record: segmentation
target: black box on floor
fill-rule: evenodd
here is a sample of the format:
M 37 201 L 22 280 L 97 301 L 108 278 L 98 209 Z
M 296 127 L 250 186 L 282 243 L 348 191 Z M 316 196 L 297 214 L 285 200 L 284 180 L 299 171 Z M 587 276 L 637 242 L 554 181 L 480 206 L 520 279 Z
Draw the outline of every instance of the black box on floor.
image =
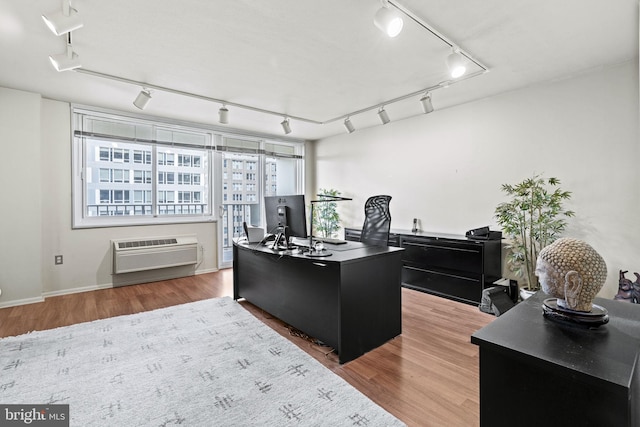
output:
M 515 305 L 508 293 L 508 287 L 504 286 L 496 286 L 483 290 L 481 301 L 479 308 L 481 311 L 499 316 L 509 310 Z

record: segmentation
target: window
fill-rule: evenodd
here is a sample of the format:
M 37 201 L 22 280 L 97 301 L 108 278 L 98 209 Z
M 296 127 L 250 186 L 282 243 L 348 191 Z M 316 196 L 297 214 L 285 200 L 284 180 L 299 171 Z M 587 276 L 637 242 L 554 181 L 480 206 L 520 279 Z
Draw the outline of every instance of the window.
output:
M 151 164 L 151 151 L 148 151 L 134 150 L 133 159 L 134 159 L 134 163 L 145 164 Z
M 113 173 L 113 182 L 122 183 L 129 183 L 129 170 L 120 170 L 116 169 L 112 171 Z
M 193 180 L 192 177 L 194 176 L 190 173 L 179 173 L 178 176 L 178 184 L 181 185 L 191 185 Z
M 245 220 L 248 224 L 263 225 L 264 217 L 262 205 L 265 195 L 288 194 L 300 194 L 304 192 L 304 145 L 299 143 L 279 142 L 255 138 L 241 138 L 223 137 L 219 151 L 222 156 L 222 192 L 221 244 L 222 265 L 232 260 L 232 239 L 242 232 L 242 224 Z
M 135 170 L 134 173 L 134 183 L 143 183 L 150 184 L 151 182 L 151 171 L 147 171 Z
M 174 184 L 175 182 L 175 176 L 174 172 L 159 172 L 158 175 L 158 183 L 161 184 Z
M 159 153 L 158 154 L 158 164 L 160 165 L 169 166 L 173 166 L 175 161 L 174 158 L 175 157 L 173 153 L 169 152 L 161 152 Z
M 255 136 L 227 136 L 227 131 L 211 126 L 163 121 L 138 114 L 123 115 L 105 110 L 73 105 L 72 109 L 73 137 L 73 189 L 73 228 L 211 221 L 221 221 L 230 233 L 237 228 L 225 222 L 234 218 L 225 212 L 230 206 L 236 206 L 242 219 L 258 225 L 261 221 L 263 196 L 270 194 L 301 194 L 304 188 L 304 143 L 272 141 Z M 223 166 L 215 175 L 224 212 L 212 209 L 214 198 L 213 179 L 214 175 L 214 158 L 216 165 Z M 225 235 L 220 238 L 227 243 L 233 235 Z
M 134 196 L 133 201 L 134 203 L 139 204 L 144 203 L 144 196 L 145 192 L 141 190 L 134 190 Z
M 187 167 L 192 167 L 192 163 L 194 168 L 195 167 L 200 167 L 195 165 L 200 163 L 198 159 L 196 163 L 196 161 L 193 156 L 180 154 L 178 157 L 178 166 Z
M 210 131 L 137 118 L 126 117 L 74 107 L 73 115 L 74 131 L 73 149 L 74 161 L 74 209 L 73 228 L 202 221 L 212 220 L 211 195 L 212 157 L 211 142 L 213 137 Z

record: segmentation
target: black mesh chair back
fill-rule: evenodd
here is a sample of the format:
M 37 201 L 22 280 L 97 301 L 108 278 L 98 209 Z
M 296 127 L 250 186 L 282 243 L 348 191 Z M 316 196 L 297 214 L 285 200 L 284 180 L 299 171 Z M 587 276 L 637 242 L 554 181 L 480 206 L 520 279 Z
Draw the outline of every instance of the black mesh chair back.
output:
M 387 195 L 378 195 L 370 197 L 366 202 L 364 207 L 365 213 L 365 219 L 362 230 L 360 241 L 367 244 L 379 246 L 388 246 L 389 233 L 391 222 L 391 217 L 389 208 L 389 204 L 392 197 Z

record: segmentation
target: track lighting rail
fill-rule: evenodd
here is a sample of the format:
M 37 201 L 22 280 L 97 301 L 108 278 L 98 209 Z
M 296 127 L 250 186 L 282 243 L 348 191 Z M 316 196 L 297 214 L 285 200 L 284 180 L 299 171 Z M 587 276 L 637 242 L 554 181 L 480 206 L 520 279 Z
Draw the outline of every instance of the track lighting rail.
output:
M 284 119 L 281 124 L 286 134 L 291 133 L 290 120 L 319 125 L 323 125 L 342 120 L 349 134 L 356 129 L 351 122 L 350 117 L 373 110 L 378 109 L 378 114 L 385 124 L 390 121 L 383 107 L 419 95 L 424 94 L 420 101 L 426 114 L 433 111 L 429 94 L 433 91 L 485 73 L 490 69 L 466 52 L 433 27 L 395 0 L 383 0 L 383 8 L 386 13 L 392 7 L 432 34 L 450 47 L 455 53 L 449 56 L 460 54 L 481 69 L 478 71 L 455 78 L 391 99 L 354 111 L 349 112 L 326 120 L 318 120 L 253 106 L 207 96 L 158 85 L 100 72 L 81 67 L 77 56 L 71 48 L 71 31 L 77 27 L 66 29 L 69 38 L 65 61 L 76 61 L 63 69 L 54 62 L 54 66 L 60 71 L 73 69 L 75 72 L 142 87 L 142 91 L 134 103 L 138 108 L 143 109 L 151 98 L 150 89 L 221 104 L 219 112 L 221 123 L 228 124 L 229 110 L 225 107 L 230 106 L 259 113 L 278 116 Z M 63 10 L 62 17 L 67 18 L 74 13 L 75 25 L 82 25 L 81 21 L 77 21 L 77 13 L 74 9 L 70 11 L 70 0 L 63 0 Z M 402 29 L 401 18 L 398 32 Z M 375 26 L 380 26 L 377 21 Z M 397 13 L 393 12 L 397 18 Z
M 323 124 L 322 122 L 284 113 L 233 102 L 184 91 L 144 82 L 91 70 L 86 68 L 80 68 L 73 70 L 79 73 L 85 74 L 138 86 L 148 89 L 152 89 L 198 99 L 240 108 L 256 112 L 284 117 L 285 116 L 291 119 L 316 124 Z
M 80 73 L 133 85 L 148 89 L 152 89 L 220 104 L 230 106 L 261 113 L 282 117 L 286 117 L 293 120 L 319 125 L 326 125 L 338 121 L 379 108 L 384 105 L 388 105 L 405 100 L 412 97 L 457 83 L 482 74 L 486 71 L 483 70 L 474 72 L 457 79 L 445 81 L 435 85 L 425 88 L 373 105 L 345 114 L 325 120 L 317 120 L 276 111 L 252 106 L 197 94 L 139 81 L 91 70 L 84 68 L 78 68 L 72 71 Z
M 395 0 L 387 0 L 389 4 L 396 8 L 420 26 L 431 33 L 445 43 L 482 69 L 484 73 L 488 71 L 488 67 L 483 64 L 474 58 L 467 52 L 463 50 L 456 44 L 441 33 L 429 24 L 407 8 Z

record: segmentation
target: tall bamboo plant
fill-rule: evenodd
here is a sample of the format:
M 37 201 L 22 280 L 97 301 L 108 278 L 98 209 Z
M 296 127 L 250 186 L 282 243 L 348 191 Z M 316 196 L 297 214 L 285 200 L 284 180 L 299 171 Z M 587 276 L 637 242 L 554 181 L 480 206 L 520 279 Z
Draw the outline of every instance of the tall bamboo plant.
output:
M 337 211 L 337 202 L 327 202 L 325 203 L 317 203 L 314 207 L 313 224 L 314 230 L 318 235 L 318 237 L 331 238 L 335 236 L 340 227 L 340 217 Z M 318 195 L 321 200 L 323 195 L 334 196 L 340 196 L 341 192 L 334 189 L 319 189 Z
M 511 197 L 510 201 L 499 204 L 495 210 L 497 221 L 511 241 L 507 248 L 511 250 L 507 258 L 507 264 L 510 270 L 518 277 L 526 280 L 530 290 L 538 290 L 540 286 L 535 271 L 535 266 L 540 250 L 559 238 L 561 233 L 565 230 L 567 223 L 566 218 L 574 216 L 574 211 L 563 209 L 563 203 L 571 198 L 571 192 L 559 189 L 560 179 L 553 177 L 546 179 L 539 175 L 535 175 L 515 185 L 503 184 L 501 190 Z

